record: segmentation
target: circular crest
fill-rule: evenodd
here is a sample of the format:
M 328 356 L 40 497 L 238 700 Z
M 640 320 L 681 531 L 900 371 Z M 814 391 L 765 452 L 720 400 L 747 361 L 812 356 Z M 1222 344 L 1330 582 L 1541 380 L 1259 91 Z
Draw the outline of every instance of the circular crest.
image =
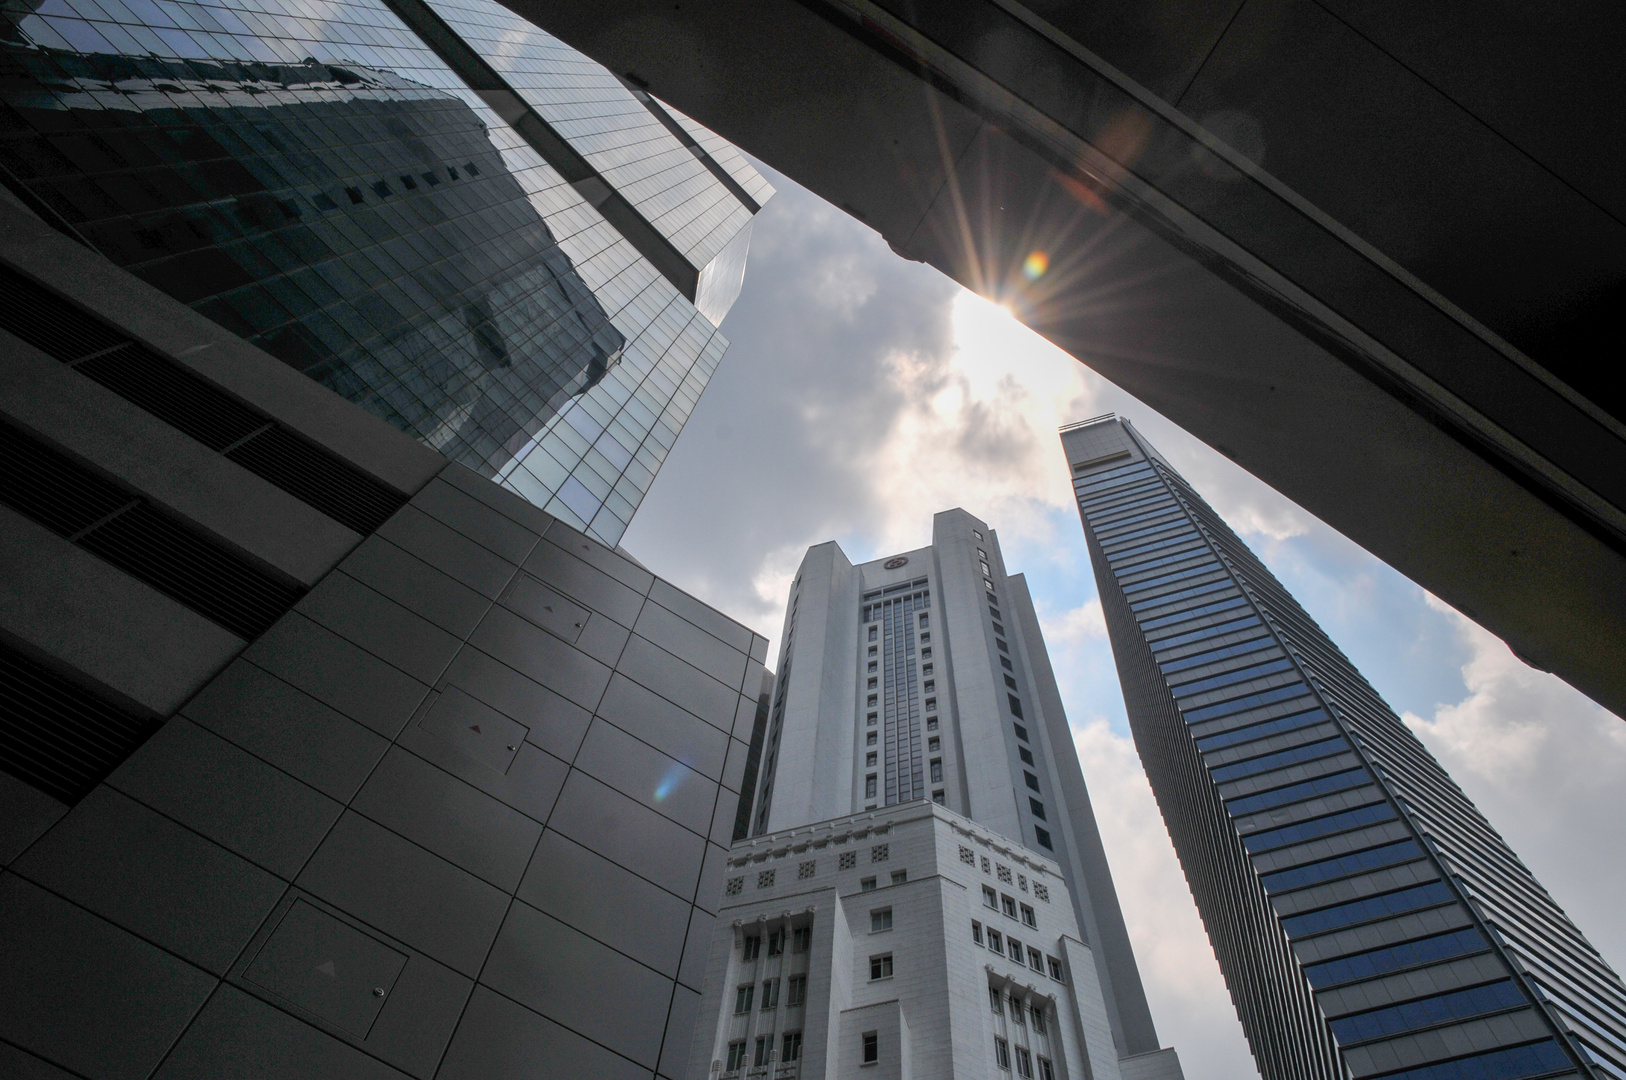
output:
M 907 556 L 898 556 L 886 561 L 883 565 L 884 569 L 891 570 L 901 568 L 909 562 Z

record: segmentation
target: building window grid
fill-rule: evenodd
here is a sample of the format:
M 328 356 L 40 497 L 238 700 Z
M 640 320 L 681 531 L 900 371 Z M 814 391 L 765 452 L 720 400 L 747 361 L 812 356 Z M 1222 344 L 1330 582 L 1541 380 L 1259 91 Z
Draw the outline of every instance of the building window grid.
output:
M 868 612 L 880 618 L 883 683 L 880 694 L 883 744 L 882 791 L 865 797 L 884 796 L 885 806 L 925 797 L 926 782 L 923 770 L 920 676 L 915 664 L 917 624 L 916 616 L 930 607 L 930 590 L 924 589 L 910 594 L 886 598 Z

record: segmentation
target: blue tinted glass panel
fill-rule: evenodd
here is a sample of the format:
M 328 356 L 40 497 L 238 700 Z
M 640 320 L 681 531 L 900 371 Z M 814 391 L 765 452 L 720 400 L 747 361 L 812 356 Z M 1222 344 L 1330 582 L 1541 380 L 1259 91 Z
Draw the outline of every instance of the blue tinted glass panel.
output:
M 1423 851 L 1415 840 L 1406 840 L 1262 876 L 1261 881 L 1268 893 L 1280 893 L 1423 857 Z
M 1306 687 L 1301 682 L 1281 687 L 1210 706 L 1183 712 L 1186 723 L 1191 724 L 1248 710 L 1258 706 L 1287 700 L 1300 696 L 1307 696 Z
M 1247 681 L 1291 669 L 1294 663 L 1289 658 L 1279 658 L 1245 668 L 1235 670 L 1192 682 L 1171 685 L 1171 690 L 1176 696 L 1183 697 L 1209 690 Z
M 1530 1004 L 1528 999 L 1510 979 L 1498 982 L 1330 1021 L 1330 1025 L 1338 1041 L 1345 1045 L 1394 1035 L 1399 1033 Z
M 1251 853 L 1256 854 L 1392 819 L 1396 816 L 1392 807 L 1385 801 L 1336 814 L 1272 830 L 1263 831 L 1243 837 L 1244 846 Z
M 1133 583 L 1124 587 L 1126 596 L 1212 572 L 1222 567 L 1217 561 L 1211 561 L 1206 563 Z
M 1409 942 L 1306 967 L 1304 971 L 1312 986 L 1317 989 L 1375 977 L 1391 972 L 1484 951 L 1490 946 L 1476 928 L 1466 928 L 1451 933 Z
M 1232 590 L 1236 587 L 1228 578 L 1161 596 L 1147 599 L 1140 602 L 1130 604 L 1131 610 L 1138 612 L 1160 608 L 1193 597 Z
M 1154 649 L 1169 649 L 1234 632 L 1262 624 L 1257 616 L 1249 615 L 1242 618 L 1232 620 L 1207 628 L 1161 639 L 1152 643 Z M 1148 629 L 1153 627 L 1153 623 L 1149 622 L 1144 626 Z M 1162 625 L 1169 621 L 1159 620 L 1157 624 Z M 1192 617 L 1200 613 L 1193 612 Z
M 1160 668 L 1165 675 L 1171 675 L 1179 671 L 1201 666 L 1234 656 L 1238 656 L 1253 652 L 1263 651 L 1274 647 L 1275 643 L 1272 638 L 1265 636 L 1254 638 L 1217 649 L 1161 664 Z
M 1255 795 L 1229 801 L 1226 805 L 1228 812 L 1236 817 L 1270 808 L 1289 804 L 1313 797 L 1360 786 L 1373 781 L 1370 775 L 1363 767 L 1337 773 Z
M 1451 902 L 1456 898 L 1445 882 L 1436 881 L 1427 884 L 1283 919 L 1282 926 L 1291 939 L 1320 933 L 1363 922 Z
M 1538 1076 L 1572 1067 L 1569 1059 L 1552 1039 L 1541 1042 L 1383 1075 L 1382 1080 L 1515 1080 L 1519 1078 Z
M 1329 718 L 1322 709 L 1315 709 L 1308 712 L 1284 717 L 1198 740 L 1197 745 L 1199 750 L 1205 752 L 1245 743 L 1276 734 L 1322 723 Z
M 1212 769 L 1210 774 L 1216 782 L 1223 782 L 1273 770 L 1288 765 L 1341 753 L 1349 749 L 1349 744 L 1343 737 L 1339 736 L 1245 761 Z

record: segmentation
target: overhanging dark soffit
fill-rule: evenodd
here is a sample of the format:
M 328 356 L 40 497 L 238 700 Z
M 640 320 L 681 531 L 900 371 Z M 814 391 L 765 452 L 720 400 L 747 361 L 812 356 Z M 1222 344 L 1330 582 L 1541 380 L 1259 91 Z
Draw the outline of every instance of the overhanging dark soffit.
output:
M 1624 86 L 1607 41 L 1626 41 L 1626 19 L 1599 2 L 1555 16 L 1447 8 L 1350 7 L 1339 0 L 1190 0 L 1176 5 L 958 0 L 919 5 L 895 0 L 703 0 L 675 5 L 632 0 L 504 0 L 512 8 L 876 228 L 904 256 L 927 261 L 976 291 L 1008 302 L 1028 324 L 1499 635 L 1532 663 L 1554 671 L 1617 712 L 1626 712 L 1626 410 L 1596 361 L 1595 338 L 1626 282 L 1626 207 L 1609 162 L 1622 154 Z

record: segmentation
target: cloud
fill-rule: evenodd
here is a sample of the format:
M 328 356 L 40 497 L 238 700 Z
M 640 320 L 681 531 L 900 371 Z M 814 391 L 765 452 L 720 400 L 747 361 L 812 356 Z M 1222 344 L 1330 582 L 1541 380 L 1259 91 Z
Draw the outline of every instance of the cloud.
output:
M 857 560 L 926 543 L 933 512 L 960 505 L 997 527 L 1008 568 L 1025 573 L 1035 599 L 1159 1032 L 1180 1050 L 1189 1080 L 1230 1080 L 1256 1075 L 1238 1022 L 1128 733 L 1117 677 L 1055 427 L 1112 410 L 1128 417 L 1243 537 L 1387 697 L 1606 956 L 1626 959 L 1626 921 L 1615 898 L 1626 893 L 1626 727 L 1559 682 L 1522 666 L 1502 645 L 1266 485 L 933 269 L 899 259 L 874 232 L 766 168 L 779 193 L 758 217 L 744 291 L 722 329 L 733 343 L 623 542 L 655 572 L 772 638 L 779 634 L 790 583 L 807 546 L 835 538 Z
M 1457 702 L 1436 705 L 1430 718 L 1408 711 L 1403 718 L 1616 970 L 1626 970 L 1626 933 L 1619 898 L 1626 894 L 1626 833 L 1617 827 L 1626 817 L 1626 724 L 1553 676 L 1536 671 L 1517 659 L 1503 642 L 1430 595 L 1427 606 L 1448 617 L 1469 655 L 1461 670 L 1468 695 Z

